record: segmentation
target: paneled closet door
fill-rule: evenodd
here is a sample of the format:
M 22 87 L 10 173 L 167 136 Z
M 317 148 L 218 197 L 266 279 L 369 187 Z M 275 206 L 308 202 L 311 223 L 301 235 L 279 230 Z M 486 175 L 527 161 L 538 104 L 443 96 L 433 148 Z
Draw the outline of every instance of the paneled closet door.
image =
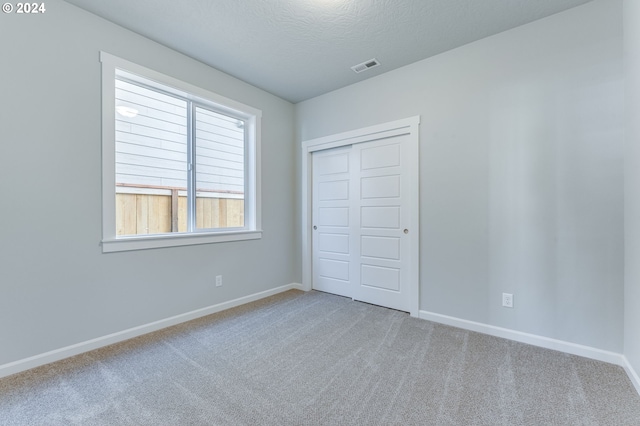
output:
M 359 143 L 350 146 L 313 152 L 312 173 L 313 208 L 312 213 L 312 266 L 313 288 L 370 303 L 404 311 L 410 311 L 410 277 L 408 272 L 412 238 L 417 238 L 409 227 L 410 220 L 408 204 L 408 198 L 411 177 L 404 166 L 410 161 L 403 139 L 407 135 Z
M 353 297 L 353 267 L 352 262 L 354 242 L 354 236 L 352 231 L 351 192 L 351 146 L 315 152 L 312 157 L 312 195 L 313 199 L 312 222 L 313 227 L 312 234 L 312 285 L 314 289 L 344 296 Z
M 411 242 L 415 235 L 410 228 L 409 193 L 410 183 L 408 150 L 403 140 L 407 136 L 403 135 L 377 141 L 353 145 L 352 154 L 352 177 L 356 182 L 352 196 L 352 223 L 357 240 L 352 259 L 358 266 L 357 281 L 354 286 L 353 299 L 404 311 L 410 311 L 410 278 L 409 274 Z

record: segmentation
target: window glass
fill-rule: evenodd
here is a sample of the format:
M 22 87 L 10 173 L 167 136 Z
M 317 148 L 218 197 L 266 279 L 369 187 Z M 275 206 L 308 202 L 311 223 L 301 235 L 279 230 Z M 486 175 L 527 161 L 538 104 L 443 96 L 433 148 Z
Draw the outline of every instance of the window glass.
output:
M 122 80 L 116 80 L 116 235 L 134 235 L 187 231 L 187 101 Z
M 217 113 L 201 107 L 195 107 L 195 149 L 196 165 L 195 169 L 196 183 L 196 228 L 227 228 L 244 227 L 245 165 L 245 121 Z

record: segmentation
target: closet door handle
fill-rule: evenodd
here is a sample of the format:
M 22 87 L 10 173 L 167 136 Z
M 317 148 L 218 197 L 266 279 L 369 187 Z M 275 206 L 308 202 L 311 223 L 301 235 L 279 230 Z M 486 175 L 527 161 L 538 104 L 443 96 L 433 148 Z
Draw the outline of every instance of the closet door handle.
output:
M 409 230 L 405 228 L 403 232 L 405 233 L 403 234 L 408 234 L 409 232 Z
M 313 228 L 315 230 L 317 230 L 317 226 L 314 225 Z

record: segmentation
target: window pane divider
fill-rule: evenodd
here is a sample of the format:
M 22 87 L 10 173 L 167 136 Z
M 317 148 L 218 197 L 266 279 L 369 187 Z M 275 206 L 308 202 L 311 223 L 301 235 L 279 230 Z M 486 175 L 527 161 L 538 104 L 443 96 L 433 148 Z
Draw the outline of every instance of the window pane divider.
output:
M 194 232 L 196 228 L 196 185 L 195 181 L 196 173 L 195 150 L 196 152 L 194 131 L 195 129 L 195 122 L 194 105 L 192 101 L 188 100 L 187 103 L 187 148 L 188 164 L 187 197 L 188 209 L 187 216 L 187 228 L 188 232 Z

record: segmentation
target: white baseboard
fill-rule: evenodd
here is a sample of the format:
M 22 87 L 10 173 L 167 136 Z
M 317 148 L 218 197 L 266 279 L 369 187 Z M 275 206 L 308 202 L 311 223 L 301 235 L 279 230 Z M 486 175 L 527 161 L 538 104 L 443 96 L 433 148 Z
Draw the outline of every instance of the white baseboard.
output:
M 292 289 L 302 290 L 302 285 L 297 283 L 287 285 L 243 297 L 196 310 L 125 330 L 58 349 L 6 364 L 0 366 L 0 378 L 4 377 L 53 362 L 126 340 L 145 334 L 195 319 L 258 300 Z
M 624 362 L 623 366 L 628 376 L 635 388 L 638 393 L 639 395 L 640 393 L 640 377 L 638 374 L 631 365 L 626 357 L 627 356 L 623 356 L 623 360 Z
M 431 321 L 464 329 L 541 347 L 584 357 L 625 367 L 625 360 L 622 354 L 616 353 L 595 348 L 559 340 L 513 330 L 489 325 L 457 318 L 425 311 L 420 311 L 420 318 Z

